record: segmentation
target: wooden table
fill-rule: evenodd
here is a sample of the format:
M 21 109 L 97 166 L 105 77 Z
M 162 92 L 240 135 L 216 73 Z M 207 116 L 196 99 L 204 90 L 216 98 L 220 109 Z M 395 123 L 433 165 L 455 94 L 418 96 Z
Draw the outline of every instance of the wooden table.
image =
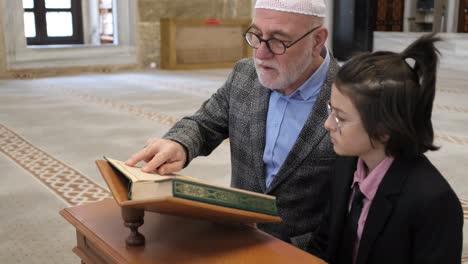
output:
M 207 264 L 214 263 L 228 264 L 253 263 L 294 263 L 323 264 L 322 260 L 295 247 L 271 236 L 255 228 L 241 224 L 214 223 L 206 221 L 190 219 L 148 212 L 145 215 L 145 224 L 140 228 L 140 232 L 145 236 L 146 242 L 145 246 L 133 247 L 126 246 L 125 240 L 130 232 L 123 224 L 120 208 L 112 198 L 103 201 L 64 209 L 59 213 L 76 228 L 78 245 L 72 250 L 81 258 L 82 263 L 199 263 Z

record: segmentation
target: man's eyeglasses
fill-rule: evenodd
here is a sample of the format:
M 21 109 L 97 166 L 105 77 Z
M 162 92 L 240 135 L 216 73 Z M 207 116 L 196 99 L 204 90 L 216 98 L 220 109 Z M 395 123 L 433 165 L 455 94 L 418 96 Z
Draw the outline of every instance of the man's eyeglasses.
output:
M 243 32 L 243 35 L 245 39 L 249 46 L 255 49 L 259 48 L 262 42 L 266 42 L 265 43 L 270 52 L 276 55 L 281 55 L 285 53 L 287 48 L 289 48 L 298 42 L 317 29 L 321 27 L 322 26 L 317 26 L 299 38 L 288 45 L 284 43 L 284 42 L 275 38 L 266 39 L 262 39 L 260 36 L 255 33 L 248 31 L 252 28 L 250 26 L 244 34 Z
M 329 116 L 331 116 L 339 133 L 341 134 L 341 125 L 340 120 L 336 117 L 338 116 L 334 115 L 332 106 L 330 101 L 328 101 L 327 104 L 327 111 Z

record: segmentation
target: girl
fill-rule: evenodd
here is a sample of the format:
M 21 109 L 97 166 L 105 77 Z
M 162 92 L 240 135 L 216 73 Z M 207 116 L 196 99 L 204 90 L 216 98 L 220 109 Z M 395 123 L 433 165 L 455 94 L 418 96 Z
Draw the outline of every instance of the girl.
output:
M 423 153 L 438 148 L 433 144 L 434 136 L 431 118 L 435 89 L 438 52 L 433 43 L 440 40 L 431 35 L 421 37 L 401 53 L 381 52 L 360 55 L 352 59 L 341 68 L 332 87 L 328 118 L 324 126 L 329 132 L 336 154 L 350 157 L 338 157 L 332 182 L 329 239 L 329 261 L 334 264 L 355 263 L 403 264 L 408 263 L 461 263 L 463 214 L 459 200 L 445 179 Z

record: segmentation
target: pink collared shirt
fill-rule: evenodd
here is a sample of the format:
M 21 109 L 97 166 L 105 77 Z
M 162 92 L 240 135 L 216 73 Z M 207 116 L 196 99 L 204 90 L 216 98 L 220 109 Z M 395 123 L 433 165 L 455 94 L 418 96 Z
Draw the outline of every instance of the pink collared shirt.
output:
M 359 158 L 358 161 L 357 168 L 354 174 L 354 179 L 352 184 L 351 189 L 353 188 L 355 184 L 358 184 L 361 191 L 364 196 L 363 201 L 363 206 L 360 217 L 358 222 L 357 235 L 353 253 L 353 263 L 355 263 L 362 235 L 370 207 L 380 184 L 384 176 L 388 170 L 392 163 L 394 159 L 391 157 L 385 157 L 366 177 L 366 167 L 362 159 Z M 352 198 L 351 196 L 350 202 L 348 208 L 348 212 L 350 209 Z

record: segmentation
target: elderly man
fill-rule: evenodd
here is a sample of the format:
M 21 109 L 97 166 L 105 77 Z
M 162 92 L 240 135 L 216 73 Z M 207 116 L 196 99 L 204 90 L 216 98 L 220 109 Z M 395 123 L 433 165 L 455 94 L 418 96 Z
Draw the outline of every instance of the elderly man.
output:
M 314 244 L 314 232 L 321 223 L 328 203 L 326 187 L 329 178 L 330 168 L 335 156 L 323 125 L 327 117 L 327 102 L 330 96 L 330 87 L 338 66 L 324 45 L 329 33 L 322 23 L 326 12 L 324 0 L 258 0 L 255 6 L 253 24 L 244 34 L 245 40 L 254 50 L 253 58 L 239 61 L 223 86 L 205 102 L 194 115 L 183 118 L 160 139 L 151 139 L 145 148 L 132 156 L 126 163 L 132 166 L 142 160 L 147 161 L 142 171 L 156 171 L 163 174 L 177 171 L 188 165 L 194 157 L 210 154 L 225 138 L 230 138 L 231 150 L 232 175 L 231 186 L 276 196 L 279 214 L 284 220 L 280 223 L 257 224 L 259 228 L 304 250 L 308 244 Z

